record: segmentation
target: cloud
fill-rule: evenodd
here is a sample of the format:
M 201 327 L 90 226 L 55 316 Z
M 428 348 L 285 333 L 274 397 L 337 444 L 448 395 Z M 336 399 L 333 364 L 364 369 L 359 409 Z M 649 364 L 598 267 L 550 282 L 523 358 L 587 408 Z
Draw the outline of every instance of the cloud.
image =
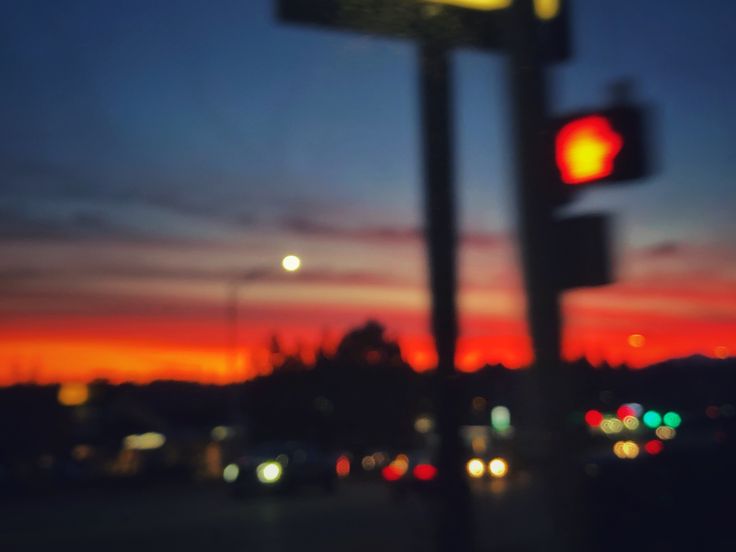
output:
M 638 254 L 644 257 L 655 258 L 673 257 L 683 253 L 686 249 L 685 244 L 673 241 L 666 241 L 647 247 L 642 248 L 638 250 Z
M 371 226 L 348 227 L 330 224 L 299 217 L 292 217 L 281 220 L 281 225 L 285 230 L 307 236 L 322 237 L 332 239 L 340 239 L 361 241 L 394 243 L 415 242 L 422 240 L 424 236 L 421 229 L 413 227 Z M 462 244 L 473 247 L 496 247 L 506 243 L 508 239 L 505 234 L 497 233 L 469 232 L 461 235 Z

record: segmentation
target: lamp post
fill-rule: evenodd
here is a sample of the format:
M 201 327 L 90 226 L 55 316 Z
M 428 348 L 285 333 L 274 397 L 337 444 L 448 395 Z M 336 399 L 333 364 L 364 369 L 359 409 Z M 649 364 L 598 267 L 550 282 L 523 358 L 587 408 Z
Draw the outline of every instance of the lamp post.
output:
M 253 270 L 235 277 L 228 283 L 227 310 L 227 322 L 229 338 L 228 341 L 228 353 L 226 366 L 227 370 L 227 374 L 231 377 L 235 374 L 238 364 L 238 353 L 240 317 L 239 300 L 239 293 L 241 288 L 247 283 L 272 273 L 273 271 L 269 267 L 265 268 Z M 291 254 L 286 256 L 282 259 L 280 264 L 284 271 L 291 273 L 297 272 L 301 267 L 301 260 L 298 256 Z

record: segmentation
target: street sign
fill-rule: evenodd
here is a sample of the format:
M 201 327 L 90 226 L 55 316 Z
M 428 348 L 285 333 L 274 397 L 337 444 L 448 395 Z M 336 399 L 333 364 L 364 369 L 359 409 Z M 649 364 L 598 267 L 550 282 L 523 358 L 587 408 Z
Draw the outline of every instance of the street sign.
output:
M 462 47 L 484 50 L 500 50 L 506 47 L 511 30 L 510 11 L 511 0 L 277 0 L 278 17 L 285 22 L 321 26 L 387 37 L 420 40 L 431 40 L 450 48 Z M 554 12 L 542 9 L 537 21 L 546 61 L 561 61 L 569 56 L 566 1 L 553 2 L 557 8 Z M 551 2 L 541 2 L 542 8 Z M 545 18 L 544 14 L 553 15 Z
M 610 247 L 610 217 L 602 214 L 587 214 L 558 220 L 555 225 L 555 261 L 558 289 L 562 291 L 574 288 L 600 286 L 612 283 Z

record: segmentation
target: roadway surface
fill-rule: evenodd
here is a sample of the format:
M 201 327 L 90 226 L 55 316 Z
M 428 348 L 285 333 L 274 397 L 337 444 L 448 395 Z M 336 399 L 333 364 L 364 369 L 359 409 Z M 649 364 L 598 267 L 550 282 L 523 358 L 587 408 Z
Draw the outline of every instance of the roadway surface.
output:
M 0 548 L 3 552 L 18 551 L 29 552 L 54 550 L 85 551 L 175 550 L 181 552 L 223 550 L 262 551 L 298 551 L 404 552 L 433 550 L 435 524 L 432 503 L 416 496 L 397 501 L 381 482 L 344 482 L 334 494 L 327 494 L 316 490 L 288 496 L 264 496 L 247 499 L 231 499 L 220 486 L 161 486 L 130 489 L 76 491 L 72 493 L 9 499 L 0 502 Z M 509 487 L 502 484 L 490 489 L 490 483 L 475 492 L 475 498 L 480 550 L 494 551 L 541 550 L 538 540 L 544 537 L 522 521 L 528 519 L 528 508 L 519 485 Z

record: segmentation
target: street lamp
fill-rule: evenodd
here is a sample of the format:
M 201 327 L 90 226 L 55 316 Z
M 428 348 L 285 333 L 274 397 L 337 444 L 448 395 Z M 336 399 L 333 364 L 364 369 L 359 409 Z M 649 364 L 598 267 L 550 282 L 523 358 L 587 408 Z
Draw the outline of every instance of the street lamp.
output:
M 258 270 L 254 270 L 234 278 L 229 283 L 229 290 L 227 315 L 229 331 L 229 350 L 227 366 L 227 373 L 232 377 L 236 370 L 237 366 L 238 341 L 239 323 L 239 292 L 242 286 L 248 282 L 263 276 L 271 275 L 272 271 L 268 266 L 266 268 Z M 297 271 L 301 268 L 301 260 L 297 255 L 289 254 L 281 259 L 281 266 L 286 272 L 293 273 Z

